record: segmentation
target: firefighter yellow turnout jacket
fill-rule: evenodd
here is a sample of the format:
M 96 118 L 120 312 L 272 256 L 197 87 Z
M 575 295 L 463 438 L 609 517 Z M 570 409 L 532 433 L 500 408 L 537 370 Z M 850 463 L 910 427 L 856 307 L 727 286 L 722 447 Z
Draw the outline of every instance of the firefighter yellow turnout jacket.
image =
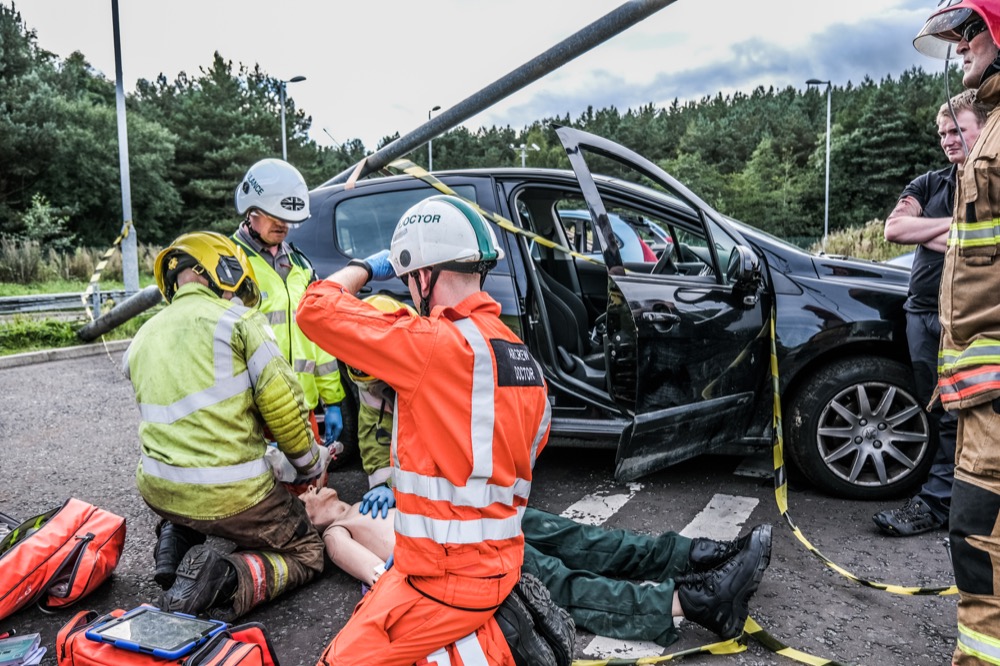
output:
M 138 488 L 145 501 L 156 509 L 199 520 L 211 520 L 232 516 L 256 504 L 275 486 L 274 476 L 264 458 L 267 443 L 262 432 L 265 425 L 300 474 L 315 466 L 320 453 L 313 437 L 301 389 L 260 313 L 220 298 L 199 283 L 181 285 L 170 304 L 140 328 L 126 352 L 122 366 L 133 385 L 142 420 L 139 429 L 141 452 L 136 478 Z

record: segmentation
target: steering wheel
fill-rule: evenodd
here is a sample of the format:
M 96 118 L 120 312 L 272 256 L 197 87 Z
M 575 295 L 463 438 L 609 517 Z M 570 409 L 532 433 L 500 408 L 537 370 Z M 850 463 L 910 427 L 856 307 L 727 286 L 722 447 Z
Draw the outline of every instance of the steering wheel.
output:
M 656 263 L 651 270 L 651 274 L 678 274 L 679 272 L 676 265 L 672 259 L 674 247 L 675 246 L 671 245 L 665 248 Z

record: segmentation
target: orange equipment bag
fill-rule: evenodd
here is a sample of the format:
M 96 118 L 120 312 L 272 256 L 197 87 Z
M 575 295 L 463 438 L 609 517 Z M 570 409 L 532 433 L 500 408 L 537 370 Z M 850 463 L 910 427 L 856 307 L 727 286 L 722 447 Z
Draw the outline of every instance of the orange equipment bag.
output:
M 119 648 L 109 643 L 93 641 L 85 636 L 87 630 L 110 619 L 122 616 L 126 611 L 118 609 L 102 616 L 94 611 L 80 611 L 58 632 L 56 643 L 56 654 L 58 666 L 164 666 L 168 664 L 183 666 L 280 666 L 265 629 L 261 624 L 252 622 L 228 627 L 188 654 L 178 659 L 168 660 L 151 655 Z
M 36 600 L 43 611 L 69 606 L 90 593 L 108 578 L 117 565 L 123 550 L 126 529 L 124 518 L 72 497 L 61 506 L 21 523 L 0 539 L 0 620 Z

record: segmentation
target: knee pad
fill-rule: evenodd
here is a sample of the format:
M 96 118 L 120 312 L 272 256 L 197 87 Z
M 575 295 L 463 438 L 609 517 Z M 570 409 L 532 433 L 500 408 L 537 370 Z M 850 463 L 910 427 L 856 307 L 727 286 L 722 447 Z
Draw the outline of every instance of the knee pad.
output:
M 993 583 L 994 575 L 990 553 L 970 545 L 967 538 L 972 536 L 991 537 L 1000 511 L 1000 496 L 977 486 L 956 479 L 954 483 L 949 523 L 951 552 L 957 587 L 963 592 L 981 595 L 995 595 Z

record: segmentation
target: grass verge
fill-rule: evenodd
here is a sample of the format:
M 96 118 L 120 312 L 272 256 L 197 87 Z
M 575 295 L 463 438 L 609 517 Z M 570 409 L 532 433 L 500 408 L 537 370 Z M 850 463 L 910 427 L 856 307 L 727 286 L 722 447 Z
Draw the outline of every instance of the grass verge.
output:
M 36 318 L 24 315 L 16 315 L 11 320 L 0 323 L 0 356 L 87 344 L 77 336 L 76 331 L 87 323 L 86 319 L 70 321 L 50 318 Z M 123 323 L 103 336 L 105 340 L 127 339 L 133 337 L 141 325 L 155 314 L 162 306 L 158 306 Z

